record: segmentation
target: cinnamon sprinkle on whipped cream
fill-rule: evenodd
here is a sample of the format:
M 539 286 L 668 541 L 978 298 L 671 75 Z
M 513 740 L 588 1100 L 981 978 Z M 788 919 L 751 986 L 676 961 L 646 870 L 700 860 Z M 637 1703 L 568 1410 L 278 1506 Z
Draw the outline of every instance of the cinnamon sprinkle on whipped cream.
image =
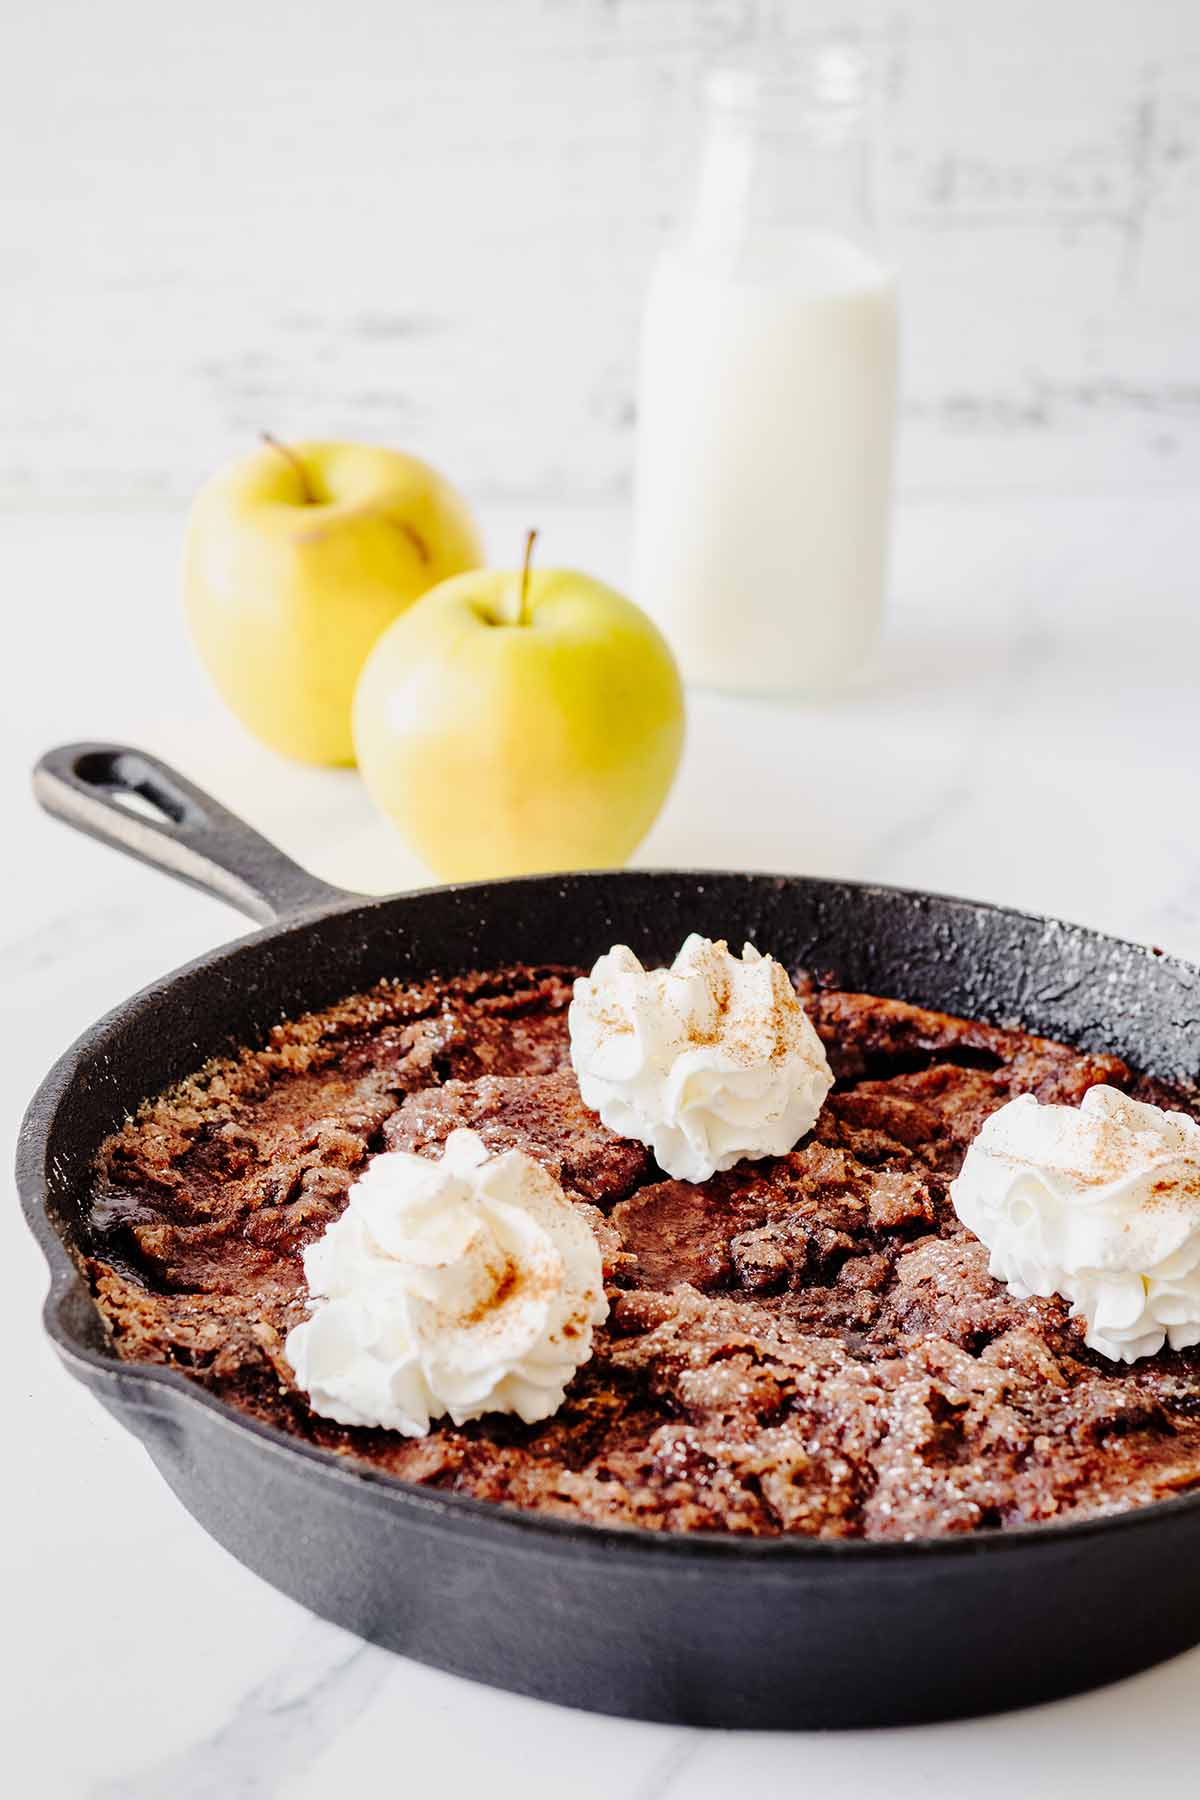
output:
M 958 1215 L 991 1252 L 990 1272 L 1018 1298 L 1058 1294 L 1071 1303 L 1071 1315 L 1086 1321 L 1086 1343 L 1110 1359 L 1131 1362 L 1158 1352 L 1167 1343 L 1177 1351 L 1200 1343 L 1200 1124 L 1188 1116 L 1135 1100 L 1111 1086 L 1097 1085 L 1087 1092 L 1078 1107 L 1040 1104 L 1032 1094 L 1021 1095 L 990 1116 L 974 1139 L 950 1192 Z
M 383 1427 L 419 1437 L 443 1414 L 459 1424 L 487 1413 L 514 1413 L 527 1424 L 550 1417 L 562 1403 L 568 1382 L 592 1353 L 593 1329 L 608 1315 L 600 1250 L 587 1220 L 545 1168 L 517 1149 L 491 1157 L 476 1132 L 452 1131 L 438 1160 L 400 1151 L 376 1155 L 350 1190 L 348 1207 L 303 1254 L 311 1315 L 289 1333 L 284 1350 L 313 1410 L 342 1424 Z
M 584 1102 L 613 1133 L 650 1145 L 660 1167 L 671 1177 L 697 1183 L 742 1161 L 787 1153 L 814 1124 L 833 1081 L 823 1046 L 783 966 L 747 943 L 738 959 L 724 943 L 692 934 L 669 968 L 647 970 L 628 946 L 616 945 L 575 986 L 569 1017 L 572 1062 Z

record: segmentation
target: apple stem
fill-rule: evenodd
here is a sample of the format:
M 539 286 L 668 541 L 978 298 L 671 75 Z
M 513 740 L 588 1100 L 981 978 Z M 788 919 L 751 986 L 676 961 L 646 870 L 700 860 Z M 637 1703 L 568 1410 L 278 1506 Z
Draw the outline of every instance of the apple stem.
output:
M 533 549 L 539 534 L 538 530 L 534 528 L 527 531 L 520 579 L 519 600 L 517 624 L 526 627 L 530 622 L 528 595 Z
M 314 491 L 308 472 L 298 454 L 267 431 L 263 430 L 259 434 L 262 442 L 282 456 L 290 465 L 298 478 L 304 505 L 314 505 L 318 503 L 318 497 Z

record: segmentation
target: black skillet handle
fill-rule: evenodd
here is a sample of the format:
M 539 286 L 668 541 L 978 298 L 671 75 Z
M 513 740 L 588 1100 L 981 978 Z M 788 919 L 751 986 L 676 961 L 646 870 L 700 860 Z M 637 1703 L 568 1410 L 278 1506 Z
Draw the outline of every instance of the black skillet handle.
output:
M 91 836 L 228 902 L 262 924 L 293 917 L 347 898 L 346 892 L 316 879 L 237 817 L 166 765 L 145 752 L 115 744 L 81 743 L 54 748 L 40 758 L 33 771 L 34 794 L 45 811 Z

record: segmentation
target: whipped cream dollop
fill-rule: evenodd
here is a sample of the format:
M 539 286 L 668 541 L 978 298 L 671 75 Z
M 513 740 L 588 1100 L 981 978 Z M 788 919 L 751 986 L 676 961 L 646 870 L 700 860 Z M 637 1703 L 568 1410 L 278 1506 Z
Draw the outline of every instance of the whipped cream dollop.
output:
M 314 1410 L 342 1424 L 385 1427 L 413 1437 L 427 1433 L 433 1418 L 448 1414 L 457 1425 L 488 1412 L 514 1413 L 528 1424 L 545 1419 L 561 1405 L 567 1383 L 592 1353 L 593 1328 L 607 1316 L 600 1249 L 586 1219 L 541 1166 L 517 1150 L 491 1157 L 477 1133 L 456 1129 L 438 1161 L 402 1152 L 377 1155 L 351 1188 L 346 1210 L 303 1254 L 312 1315 L 288 1334 L 285 1353 Z
M 1017 1297 L 1060 1295 L 1071 1303 L 1071 1315 L 1086 1320 L 1086 1343 L 1109 1358 L 1129 1362 L 1157 1353 L 1167 1341 L 1176 1350 L 1200 1343 L 1200 1125 L 1186 1115 L 1136 1101 L 1108 1085 L 1091 1088 L 1078 1107 L 1040 1103 L 1031 1095 L 1020 1096 L 990 1116 L 974 1139 L 950 1193 L 959 1217 L 991 1251 L 990 1272 Z
M 692 934 L 669 968 L 646 970 L 631 949 L 619 944 L 598 960 L 588 977 L 577 980 L 568 1017 L 572 1060 L 583 1101 L 612 1132 L 650 1146 L 661 1169 L 675 1178 L 697 1183 L 742 1161 L 787 1153 L 813 1125 L 833 1081 L 824 1048 L 783 966 L 746 944 L 739 960 L 726 945 Z

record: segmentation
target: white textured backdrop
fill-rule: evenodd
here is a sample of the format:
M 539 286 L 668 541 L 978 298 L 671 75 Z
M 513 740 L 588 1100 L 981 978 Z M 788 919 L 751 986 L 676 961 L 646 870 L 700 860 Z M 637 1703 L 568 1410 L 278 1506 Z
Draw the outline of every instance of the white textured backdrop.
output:
M 381 438 L 427 452 L 476 494 L 582 498 L 624 491 L 632 447 L 634 333 L 650 261 L 677 213 L 692 95 L 702 66 L 764 31 L 845 23 L 875 49 L 881 78 L 885 230 L 902 271 L 906 305 L 905 489 L 1128 489 L 1182 485 L 1200 476 L 1200 3 L 1182 0 L 871 0 L 763 5 L 744 0 L 273 0 L 13 2 L 5 20 L 0 88 L 3 182 L 0 499 L 179 494 L 259 429 Z

